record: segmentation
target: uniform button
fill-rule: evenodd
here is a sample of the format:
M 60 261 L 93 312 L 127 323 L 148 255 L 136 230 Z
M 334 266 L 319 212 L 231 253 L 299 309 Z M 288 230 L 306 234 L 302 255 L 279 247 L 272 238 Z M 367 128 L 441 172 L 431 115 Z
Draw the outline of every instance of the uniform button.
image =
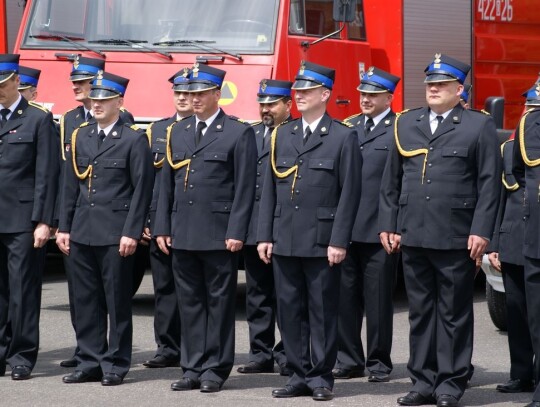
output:
M 428 167 L 432 167 L 432 163 L 428 163 Z
M 156 147 L 156 151 L 160 151 L 160 148 L 158 147 Z
M 191 183 L 189 186 L 190 189 L 193 189 L 194 187 Z
M 299 175 L 298 174 L 297 179 L 302 179 L 302 177 L 303 176 Z
M 303 164 L 303 159 L 301 159 L 297 162 L 299 162 L 299 164 Z
M 260 176 L 262 174 L 259 172 L 257 172 L 257 176 Z
M 227 210 L 229 209 L 228 206 L 225 206 L 224 209 Z
M 258 161 L 258 165 L 262 165 L 262 161 Z
M 457 151 L 454 150 L 453 153 L 455 156 L 457 153 Z
M 429 185 L 431 182 L 431 180 L 429 179 L 426 181 Z
M 428 201 L 430 200 L 430 197 L 428 196 L 427 195 L 425 199 Z
M 90 206 L 93 207 L 96 205 L 94 203 L 90 203 Z
M 196 158 L 197 156 L 198 155 L 194 154 L 193 153 L 192 158 Z
M 129 207 L 128 204 L 124 204 L 124 208 L 128 208 Z
M 214 158 L 218 158 L 218 155 L 214 155 Z
M 97 178 L 97 175 L 94 174 L 93 177 L 94 179 Z
M 196 171 L 193 169 L 191 169 L 190 172 L 193 173 Z
M 360 150 L 363 150 L 365 148 L 362 146 L 361 145 Z
M 260 187 L 257 183 L 256 188 L 257 189 L 261 188 Z
M 434 151 L 432 150 L 435 148 L 431 147 L 429 149 L 430 151 Z
M 188 203 L 189 205 L 193 205 L 193 201 L 189 201 Z
M 92 189 L 92 193 L 96 193 L 96 190 L 94 189 Z
M 0 140 L 0 144 L 3 144 L 3 140 Z
M 259 195 L 258 197 L 257 195 L 255 198 L 256 201 L 259 201 L 260 199 Z
M 299 210 L 299 206 L 295 206 L 295 210 Z
M 464 205 L 465 207 L 468 206 L 467 202 L 464 202 Z
M 526 216 L 523 216 L 523 217 L 524 222 L 527 218 Z
M 301 193 L 299 192 L 301 191 L 297 190 L 295 192 L 297 195 Z
M 94 161 L 93 164 L 96 165 L 99 163 L 96 161 Z

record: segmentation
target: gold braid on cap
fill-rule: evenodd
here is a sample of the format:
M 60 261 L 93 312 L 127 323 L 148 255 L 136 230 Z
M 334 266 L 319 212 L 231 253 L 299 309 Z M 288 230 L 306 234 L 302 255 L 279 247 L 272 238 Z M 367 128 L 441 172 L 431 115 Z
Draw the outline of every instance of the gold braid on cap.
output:
M 148 139 L 149 139 L 150 147 L 152 147 L 152 127 L 154 123 L 151 123 L 147 129 L 146 132 Z M 165 158 L 164 156 L 161 160 L 153 162 L 155 168 L 161 168 L 163 165 Z M 157 157 L 157 152 L 156 154 L 156 159 Z
M 87 178 L 89 179 L 88 184 L 88 195 L 90 198 L 90 195 L 92 180 L 93 165 L 89 164 L 87 168 L 83 173 L 79 172 L 78 167 L 76 161 L 76 141 L 78 132 L 82 127 L 86 126 L 87 122 L 85 124 L 75 130 L 72 135 L 71 145 L 72 153 L 72 162 L 75 173 L 78 179 L 82 181 Z
M 527 156 L 525 145 L 525 120 L 529 113 L 535 109 L 531 108 L 525 113 L 520 120 L 519 127 L 519 136 L 520 150 L 522 158 L 525 164 L 530 167 L 534 167 L 540 165 L 540 159 L 530 160 Z
M 173 170 L 178 170 L 183 167 L 187 165 L 184 181 L 184 192 L 186 191 L 187 187 L 189 172 L 190 165 L 191 159 L 186 159 L 174 165 L 172 158 L 171 143 L 171 134 L 173 126 L 179 122 L 178 120 L 170 125 L 167 129 L 166 146 L 166 157 L 169 164 Z
M 511 185 L 506 181 L 504 170 L 503 169 L 502 176 L 502 183 L 505 188 L 510 191 L 516 191 L 518 188 L 519 190 L 519 185 L 517 182 Z M 505 145 L 511 140 L 506 140 L 506 141 L 502 143 L 500 148 L 501 150 L 501 156 L 504 156 L 504 149 Z
M 425 175 L 427 159 L 428 155 L 428 148 L 422 148 L 410 151 L 405 151 L 402 147 L 399 141 L 398 133 L 397 128 L 398 130 L 398 120 L 400 116 L 409 110 L 406 110 L 396 114 L 394 126 L 394 135 L 397 148 L 400 154 L 404 157 L 410 158 L 414 157 L 418 155 L 424 154 L 425 156 L 423 164 L 422 175 L 421 182 L 424 183 L 424 179 Z
M 271 135 L 271 163 L 272 169 L 276 177 L 283 179 L 294 173 L 294 176 L 291 189 L 291 201 L 293 198 L 295 185 L 298 174 L 298 166 L 297 164 L 293 166 L 287 170 L 283 172 L 279 172 L 277 169 L 276 164 L 275 150 L 276 146 L 277 132 L 279 125 L 274 128 L 274 129 Z

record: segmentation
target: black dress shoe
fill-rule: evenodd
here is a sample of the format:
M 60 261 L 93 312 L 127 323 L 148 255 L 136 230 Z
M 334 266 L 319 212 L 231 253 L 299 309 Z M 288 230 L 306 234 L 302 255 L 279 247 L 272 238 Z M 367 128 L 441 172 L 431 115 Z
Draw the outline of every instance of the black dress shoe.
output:
M 449 395 L 444 395 L 444 394 L 437 397 L 437 407 L 457 407 L 459 402 L 458 399 L 453 396 Z
M 143 366 L 150 368 L 159 368 L 174 367 L 178 367 L 179 365 L 179 361 L 175 359 L 171 359 L 164 356 L 158 355 L 160 356 L 156 356 L 152 359 L 148 360 L 143 363 Z
M 114 386 L 122 384 L 123 380 L 123 379 L 120 375 L 113 373 L 105 373 L 102 378 L 100 383 L 104 386 Z
M 64 360 L 60 362 L 60 366 L 66 368 L 70 368 L 77 367 L 77 361 L 74 356 L 72 358 L 65 360 Z
M 279 374 L 282 376 L 287 376 L 289 377 L 293 375 L 293 371 L 285 365 L 280 365 L 279 368 Z
M 16 366 L 12 368 L 11 376 L 12 380 L 25 380 L 30 379 L 31 375 L 31 368 L 26 366 Z
M 68 384 L 75 383 L 96 382 L 100 381 L 101 380 L 97 377 L 93 376 L 86 373 L 85 372 L 76 370 L 70 374 L 63 377 L 62 380 L 63 382 Z
M 245 374 L 270 373 L 274 372 L 273 360 L 269 363 L 262 363 L 251 361 L 245 365 L 238 368 L 237 372 Z
M 283 388 L 277 389 L 272 390 L 272 396 L 276 398 L 288 398 L 304 396 L 310 395 L 312 393 L 306 388 L 300 388 L 289 385 L 287 385 Z
M 431 397 L 427 397 L 417 392 L 411 391 L 407 395 L 397 398 L 397 404 L 405 406 L 418 406 L 428 404 L 433 404 L 435 400 Z
M 201 383 L 200 387 L 200 391 L 204 393 L 210 393 L 219 392 L 221 388 L 220 384 L 214 381 L 208 380 L 202 380 Z
M 171 385 L 171 389 L 175 391 L 187 391 L 200 388 L 200 381 L 185 377 L 172 383 Z
M 534 391 L 534 385 L 532 380 L 514 379 L 515 380 L 510 380 L 506 383 L 497 385 L 496 390 L 503 393 L 511 393 L 530 392 Z
M 371 373 L 368 378 L 368 382 L 379 383 L 385 382 L 389 382 L 389 374 L 383 373 Z
M 324 387 L 318 387 L 313 390 L 312 399 L 318 401 L 327 401 L 332 400 L 334 396 L 333 392 L 329 389 Z
M 365 375 L 364 374 L 363 370 L 357 370 L 341 368 L 337 368 L 332 371 L 332 373 L 335 379 L 349 379 L 358 377 L 362 377 Z

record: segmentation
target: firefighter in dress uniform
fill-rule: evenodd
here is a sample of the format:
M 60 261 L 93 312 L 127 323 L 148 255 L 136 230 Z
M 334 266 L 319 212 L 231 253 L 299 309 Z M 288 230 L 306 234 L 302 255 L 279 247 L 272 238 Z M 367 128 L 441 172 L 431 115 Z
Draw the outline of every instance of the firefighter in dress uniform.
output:
M 428 107 L 404 112 L 395 119 L 395 143 L 390 153 L 382 179 L 379 214 L 380 239 L 388 253 L 395 252 L 401 247 L 406 288 L 409 300 L 410 342 L 410 354 L 408 368 L 413 384 L 411 391 L 397 400 L 399 405 L 422 405 L 436 402 L 439 407 L 455 407 L 466 388 L 470 370 L 473 341 L 473 291 L 476 259 L 482 255 L 492 235 L 496 217 L 500 191 L 500 158 L 499 145 L 493 118 L 478 111 L 466 110 L 460 105 L 460 96 L 470 66 L 445 55 L 438 54 L 426 70 L 426 98 Z
M 38 95 L 37 88 L 41 71 L 41 70 L 23 66 L 19 66 L 19 73 L 20 83 L 18 88 L 19 92 L 26 100 L 31 101 L 35 101 Z

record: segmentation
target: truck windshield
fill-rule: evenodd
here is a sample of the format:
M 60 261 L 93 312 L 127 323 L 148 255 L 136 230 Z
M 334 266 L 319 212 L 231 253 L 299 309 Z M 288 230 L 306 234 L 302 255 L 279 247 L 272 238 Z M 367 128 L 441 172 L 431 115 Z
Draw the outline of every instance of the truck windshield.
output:
M 269 54 L 273 52 L 275 37 L 279 0 L 77 0 L 34 0 L 29 21 L 26 28 L 22 48 L 55 49 L 91 49 L 99 52 L 120 50 L 146 52 L 150 49 L 155 50 L 166 50 L 170 52 L 187 52 L 200 53 L 203 48 L 212 53 L 226 52 L 250 54 Z

